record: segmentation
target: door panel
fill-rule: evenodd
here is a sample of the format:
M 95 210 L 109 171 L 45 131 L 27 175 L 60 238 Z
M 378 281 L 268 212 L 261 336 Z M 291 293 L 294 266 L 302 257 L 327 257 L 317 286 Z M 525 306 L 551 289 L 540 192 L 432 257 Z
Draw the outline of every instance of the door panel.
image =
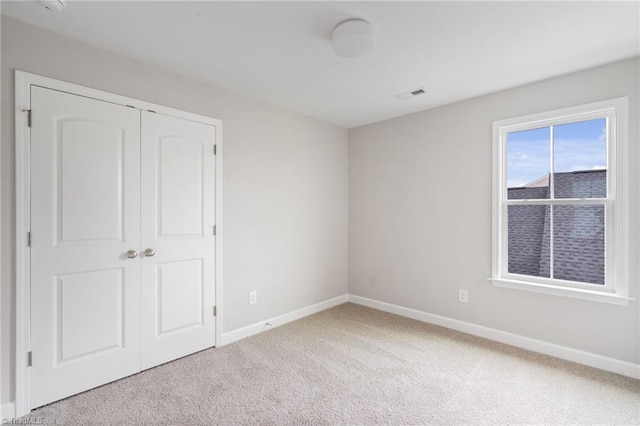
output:
M 92 121 L 76 118 L 56 119 L 53 127 L 58 129 L 56 165 L 57 195 L 56 199 L 58 220 L 58 242 L 63 244 L 92 242 L 100 244 L 110 240 L 114 242 L 122 241 L 123 199 L 122 201 L 124 174 L 124 130 L 113 123 Z
M 169 237 L 203 237 L 203 203 L 204 199 L 203 188 L 204 184 L 203 167 L 205 145 L 198 141 L 175 136 L 159 137 L 157 142 L 158 150 L 157 178 L 159 226 L 158 238 Z
M 215 218 L 215 158 L 214 153 L 215 127 L 153 113 L 142 112 L 142 246 L 156 251 L 152 257 L 142 256 L 142 368 L 148 368 L 215 345 L 215 318 L 212 313 L 215 302 L 215 243 L 213 233 Z
M 123 304 L 123 271 L 120 267 L 104 271 L 80 272 L 56 276 L 56 296 L 54 317 L 56 321 L 57 364 L 116 348 L 124 347 L 122 326 L 125 322 Z
M 157 308 L 158 318 L 158 336 L 184 329 L 188 327 L 204 325 L 203 310 L 204 293 L 203 268 L 202 259 L 194 259 L 157 264 L 157 284 L 158 294 L 156 295 L 158 304 Z
M 31 135 L 31 346 L 34 364 L 31 370 L 31 407 L 37 407 L 136 372 L 140 370 L 140 259 L 128 259 L 125 254 L 129 249 L 140 250 L 140 112 L 134 109 L 34 86 L 31 90 L 33 120 Z

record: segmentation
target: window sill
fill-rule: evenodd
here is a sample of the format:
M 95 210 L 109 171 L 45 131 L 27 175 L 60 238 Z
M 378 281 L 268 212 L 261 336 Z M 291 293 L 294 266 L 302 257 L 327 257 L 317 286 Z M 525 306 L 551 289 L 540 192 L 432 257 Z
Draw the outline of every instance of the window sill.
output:
M 598 302 L 623 306 L 627 306 L 630 301 L 634 301 L 635 299 L 617 294 L 589 290 L 555 286 L 514 280 L 501 278 L 489 278 L 493 286 L 539 293 Z

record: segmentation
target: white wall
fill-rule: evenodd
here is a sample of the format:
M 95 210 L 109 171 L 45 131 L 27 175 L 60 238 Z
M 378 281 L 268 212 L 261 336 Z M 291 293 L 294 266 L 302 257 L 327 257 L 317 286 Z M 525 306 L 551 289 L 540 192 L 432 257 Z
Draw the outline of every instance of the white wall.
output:
M 319 121 L 246 99 L 150 65 L 2 16 L 2 140 L 0 148 L 1 168 L 1 277 L 2 363 L 0 367 L 2 403 L 13 399 L 15 288 L 15 220 L 13 108 L 13 70 L 18 69 L 213 117 L 224 120 L 224 328 L 226 332 L 347 293 L 348 147 L 346 130 Z M 249 290 L 258 290 L 258 304 L 248 306 Z
M 353 129 L 349 133 L 349 257 L 349 291 L 353 294 L 477 324 L 633 363 L 639 363 L 639 318 L 638 301 L 624 307 L 493 287 L 487 279 L 491 271 L 491 121 L 616 97 L 629 96 L 630 131 L 631 253 L 631 296 L 637 298 L 639 281 L 638 260 L 640 236 L 638 224 L 640 151 L 638 142 L 639 92 L 639 59 L 628 60 Z M 458 288 L 469 289 L 469 304 L 462 304 L 457 301 Z
M 4 371 L 4 366 L 2 362 L 0 362 L 0 416 L 2 416 L 2 412 L 3 410 L 2 405 L 5 400 L 5 392 L 7 392 L 1 384 L 9 379 L 8 371 Z M 1 345 L 3 335 L 5 330 L 3 326 L 3 314 L 4 292 L 3 288 L 0 284 L 0 345 Z M 0 75 L 2 68 L 2 57 L 1 53 L 2 39 L 2 19 L 0 19 Z M 0 361 L 2 361 L 4 357 L 4 348 L 0 346 Z M 2 161 L 2 154 L 0 149 L 0 177 L 2 174 L 2 169 L 1 165 Z M 2 113 L 2 109 L 0 106 L 0 131 L 1 133 Z M 2 209 L 3 204 L 2 199 L 0 196 L 0 213 Z M 0 244 L 0 259 L 2 259 L 2 244 Z M 2 99 L 2 86 L 0 83 L 0 99 Z M 2 275 L 2 266 L 0 260 L 0 278 Z M 2 239 L 2 230 L 0 225 L 0 242 Z

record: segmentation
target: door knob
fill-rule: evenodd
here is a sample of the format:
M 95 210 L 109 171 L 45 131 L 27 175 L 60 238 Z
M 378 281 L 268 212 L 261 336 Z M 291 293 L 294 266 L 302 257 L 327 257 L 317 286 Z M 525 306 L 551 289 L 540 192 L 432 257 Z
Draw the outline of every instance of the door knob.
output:
M 137 251 L 133 250 L 130 250 L 126 252 L 127 258 L 131 259 L 136 258 L 138 254 Z
M 151 257 L 155 255 L 155 251 L 153 249 L 149 248 L 144 251 L 144 255 L 147 257 Z

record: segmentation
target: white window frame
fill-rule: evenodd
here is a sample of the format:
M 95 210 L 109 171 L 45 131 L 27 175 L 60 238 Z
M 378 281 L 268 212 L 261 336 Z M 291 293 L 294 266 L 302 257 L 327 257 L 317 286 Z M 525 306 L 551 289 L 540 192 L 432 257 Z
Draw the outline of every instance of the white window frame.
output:
M 628 98 L 624 97 L 493 122 L 493 194 L 492 275 L 490 279 L 494 286 L 621 305 L 626 305 L 633 299 L 629 297 L 628 185 Z M 507 135 L 514 132 L 589 120 L 598 118 L 607 118 L 607 198 L 519 200 L 507 200 L 507 153 L 506 149 Z M 605 206 L 605 285 L 599 285 L 517 274 L 508 272 L 508 225 L 507 209 L 509 205 L 595 205 Z

